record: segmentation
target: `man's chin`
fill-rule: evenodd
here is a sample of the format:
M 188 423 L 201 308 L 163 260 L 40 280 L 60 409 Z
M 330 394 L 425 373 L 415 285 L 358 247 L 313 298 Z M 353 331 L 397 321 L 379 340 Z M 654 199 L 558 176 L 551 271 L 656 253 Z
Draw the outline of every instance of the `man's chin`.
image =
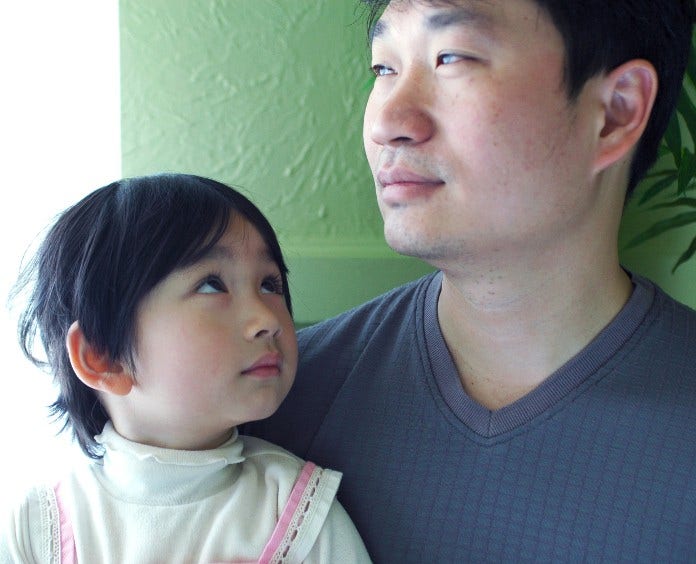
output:
M 385 240 L 392 250 L 401 255 L 419 259 L 430 264 L 434 261 L 442 260 L 446 256 L 445 251 L 442 245 L 434 244 L 429 244 L 428 241 L 412 233 L 408 234 L 394 234 L 385 229 Z

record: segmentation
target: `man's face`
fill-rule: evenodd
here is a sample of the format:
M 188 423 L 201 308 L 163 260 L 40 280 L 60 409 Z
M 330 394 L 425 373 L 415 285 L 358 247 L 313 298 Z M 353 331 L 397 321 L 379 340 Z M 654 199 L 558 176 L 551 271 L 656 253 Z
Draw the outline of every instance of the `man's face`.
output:
M 592 205 L 591 176 L 593 148 L 600 127 L 596 101 L 586 93 L 591 80 L 575 102 L 568 101 L 563 82 L 564 49 L 562 39 L 549 17 L 530 0 L 466 0 L 433 4 L 416 0 L 393 0 L 377 24 L 372 45 L 372 64 L 377 77 L 364 114 L 364 146 L 374 177 L 387 240 L 396 251 L 420 257 L 437 266 L 479 256 L 518 256 L 553 242 L 579 227 Z

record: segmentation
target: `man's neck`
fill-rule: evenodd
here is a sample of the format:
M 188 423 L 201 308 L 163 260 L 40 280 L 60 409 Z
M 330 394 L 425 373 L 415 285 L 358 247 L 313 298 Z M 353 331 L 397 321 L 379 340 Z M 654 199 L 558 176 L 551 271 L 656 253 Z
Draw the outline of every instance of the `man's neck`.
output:
M 484 275 L 473 276 L 470 268 L 466 275 L 444 270 L 443 284 L 438 304 L 438 315 L 445 340 L 457 366 L 464 389 L 478 403 L 495 410 L 510 404 L 527 394 L 583 349 L 616 315 L 627 301 L 632 291 L 632 282 L 614 259 L 580 269 L 576 264 L 558 264 L 545 268 L 494 269 L 487 267 Z

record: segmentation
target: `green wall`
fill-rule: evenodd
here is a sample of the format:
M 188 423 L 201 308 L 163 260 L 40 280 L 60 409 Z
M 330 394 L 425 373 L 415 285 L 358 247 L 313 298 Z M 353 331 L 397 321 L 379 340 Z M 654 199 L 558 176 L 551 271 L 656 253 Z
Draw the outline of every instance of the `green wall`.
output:
M 367 95 L 370 75 L 364 25 L 356 0 L 151 0 L 120 0 L 123 174 L 127 176 L 162 171 L 191 172 L 215 178 L 241 188 L 258 204 L 275 226 L 289 262 L 297 323 L 307 324 L 349 308 L 401 282 L 418 276 L 431 269 L 415 260 L 396 255 L 385 245 L 372 180 L 361 148 L 362 109 Z M 668 270 L 684 245 L 666 237 L 624 256 L 632 269 L 649 274 L 678 298 L 696 307 L 695 265 L 686 265 L 673 277 Z M 637 230 L 644 218 L 631 210 L 625 231 Z
M 127 176 L 162 171 L 188 172 L 209 176 L 239 187 L 257 203 L 276 228 L 289 263 L 296 321 L 303 325 L 347 309 L 391 287 L 430 270 L 422 263 L 396 255 L 385 245 L 371 177 L 361 148 L 362 109 L 368 92 L 369 62 L 364 24 L 353 0 L 316 2 L 296 0 L 120 0 L 122 87 L 122 120 L 123 174 Z

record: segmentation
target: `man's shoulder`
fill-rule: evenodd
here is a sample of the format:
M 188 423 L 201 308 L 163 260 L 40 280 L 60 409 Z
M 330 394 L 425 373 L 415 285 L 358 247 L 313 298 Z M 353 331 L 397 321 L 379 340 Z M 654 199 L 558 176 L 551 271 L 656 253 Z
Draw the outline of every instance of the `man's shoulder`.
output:
M 652 311 L 654 318 L 657 322 L 656 329 L 666 337 L 669 338 L 677 339 L 691 345 L 690 350 L 692 355 L 696 356 L 696 311 L 687 305 L 675 299 L 654 283 L 650 282 L 654 289 L 654 298 Z
M 631 360 L 623 363 L 627 371 L 632 366 L 647 366 L 644 372 L 654 377 L 658 374 L 664 376 L 669 375 L 670 385 L 674 387 L 683 386 L 682 393 L 696 394 L 696 311 L 672 297 L 652 281 L 633 275 L 634 282 L 642 287 L 643 292 L 649 294 L 649 304 L 646 312 L 628 343 Z

